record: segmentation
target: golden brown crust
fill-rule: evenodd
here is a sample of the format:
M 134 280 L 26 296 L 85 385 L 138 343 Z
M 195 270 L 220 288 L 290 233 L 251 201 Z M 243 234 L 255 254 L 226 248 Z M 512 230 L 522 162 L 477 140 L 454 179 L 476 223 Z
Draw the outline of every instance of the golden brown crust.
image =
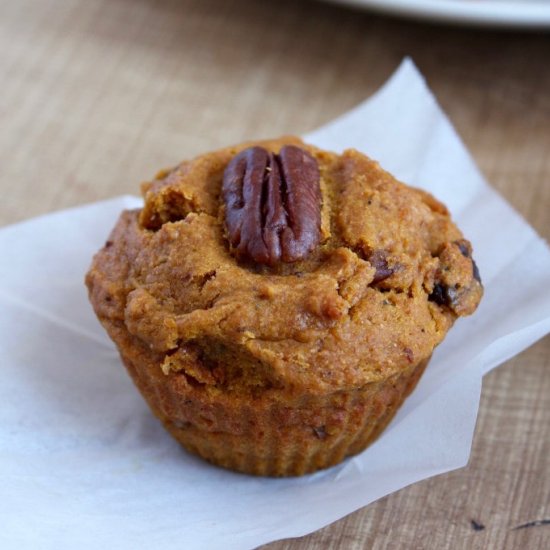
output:
M 304 398 L 312 403 L 312 410 L 325 410 L 337 395 L 356 396 L 388 391 L 388 387 L 406 386 L 443 338 L 457 316 L 472 313 L 481 298 L 482 288 L 477 278 L 469 244 L 449 218 L 446 208 L 427 193 L 403 185 L 365 156 L 351 149 L 338 156 L 301 143 L 296 137 L 258 143 L 274 153 L 289 142 L 307 149 L 317 160 L 321 176 L 322 208 L 322 242 L 305 260 L 272 268 L 238 260 L 231 254 L 225 236 L 220 191 L 224 168 L 233 156 L 251 143 L 204 155 L 161 174 L 153 183 L 143 185 L 145 204 L 142 210 L 123 213 L 106 246 L 96 255 L 86 280 L 94 310 L 117 345 L 134 379 L 160 418 L 187 447 L 221 464 L 213 439 L 226 441 L 220 436 L 196 443 L 208 430 L 199 424 L 193 410 L 203 410 L 208 402 L 226 418 L 242 415 L 245 407 L 269 406 L 267 416 L 284 406 L 299 416 Z M 193 406 L 166 405 L 179 399 L 191 399 Z M 282 476 L 284 467 L 265 467 L 265 472 Z M 238 466 L 236 462 L 231 467 L 262 473 L 262 467 Z M 401 388 L 391 400 L 399 404 L 406 392 Z M 291 472 L 310 471 L 310 467 L 299 467 Z M 326 457 L 311 464 L 328 464 Z

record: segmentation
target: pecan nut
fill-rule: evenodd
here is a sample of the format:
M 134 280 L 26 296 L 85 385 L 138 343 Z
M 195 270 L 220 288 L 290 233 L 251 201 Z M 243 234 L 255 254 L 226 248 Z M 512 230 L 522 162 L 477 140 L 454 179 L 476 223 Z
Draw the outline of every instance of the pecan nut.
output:
M 261 147 L 253 147 L 243 150 L 230 161 L 224 173 L 222 191 L 225 204 L 225 218 L 228 238 L 233 251 L 237 256 L 272 266 L 280 262 L 292 262 L 305 258 L 320 241 L 321 207 L 320 174 L 316 160 L 306 151 L 298 147 L 289 145 L 283 147 L 278 154 L 274 154 Z

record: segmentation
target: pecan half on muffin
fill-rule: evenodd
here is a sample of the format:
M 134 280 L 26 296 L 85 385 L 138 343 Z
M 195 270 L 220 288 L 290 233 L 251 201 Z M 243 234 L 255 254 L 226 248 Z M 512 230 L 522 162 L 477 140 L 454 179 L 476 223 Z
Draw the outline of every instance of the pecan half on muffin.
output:
M 473 313 L 483 293 L 471 246 L 450 219 L 447 209 L 429 194 L 396 181 L 375 162 L 353 149 L 338 155 L 307 145 L 295 137 L 244 144 L 203 155 L 159 174 L 153 182 L 142 185 L 145 202 L 143 209 L 123 212 L 106 245 L 96 254 L 86 280 L 93 309 L 117 346 L 130 375 L 158 418 L 183 447 L 215 464 L 242 472 L 273 476 L 299 475 L 331 466 L 364 449 L 379 435 L 418 381 L 433 351 L 458 317 Z

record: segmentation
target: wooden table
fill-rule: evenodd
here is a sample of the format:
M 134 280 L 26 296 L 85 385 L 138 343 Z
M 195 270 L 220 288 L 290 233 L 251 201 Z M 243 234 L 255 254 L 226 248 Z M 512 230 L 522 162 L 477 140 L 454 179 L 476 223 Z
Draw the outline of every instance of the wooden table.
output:
M 311 1 L 197 0 L 0 0 L 1 145 L 0 150 L 1 190 L 0 223 L 6 224 L 60 208 L 136 191 L 138 184 L 162 167 L 213 148 L 242 140 L 310 131 L 364 99 L 383 83 L 406 54 L 413 57 L 489 180 L 545 238 L 550 239 L 550 35 L 450 28 L 387 19 Z M 327 548 L 423 549 L 550 548 L 550 525 L 516 526 L 550 517 L 550 341 L 548 337 L 485 378 L 478 424 L 469 466 L 401 490 L 309 536 L 267 545 L 272 550 Z

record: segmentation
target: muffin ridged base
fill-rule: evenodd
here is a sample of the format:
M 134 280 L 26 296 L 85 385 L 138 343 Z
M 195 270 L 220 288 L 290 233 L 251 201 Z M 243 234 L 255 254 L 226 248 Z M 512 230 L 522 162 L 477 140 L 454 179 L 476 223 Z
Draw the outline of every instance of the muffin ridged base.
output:
M 152 410 L 171 434 L 189 451 L 218 466 L 249 474 L 267 476 L 298 476 L 336 465 L 346 457 L 360 452 L 376 439 L 391 420 L 405 399 L 414 388 L 430 358 L 398 374 L 379 382 L 372 382 L 359 389 L 338 391 L 328 395 L 302 394 L 290 396 L 282 390 L 273 389 L 256 396 L 250 394 L 222 393 L 206 386 L 190 384 L 183 373 L 164 374 L 159 367 L 147 361 L 142 364 L 134 358 L 123 357 L 127 370 Z

